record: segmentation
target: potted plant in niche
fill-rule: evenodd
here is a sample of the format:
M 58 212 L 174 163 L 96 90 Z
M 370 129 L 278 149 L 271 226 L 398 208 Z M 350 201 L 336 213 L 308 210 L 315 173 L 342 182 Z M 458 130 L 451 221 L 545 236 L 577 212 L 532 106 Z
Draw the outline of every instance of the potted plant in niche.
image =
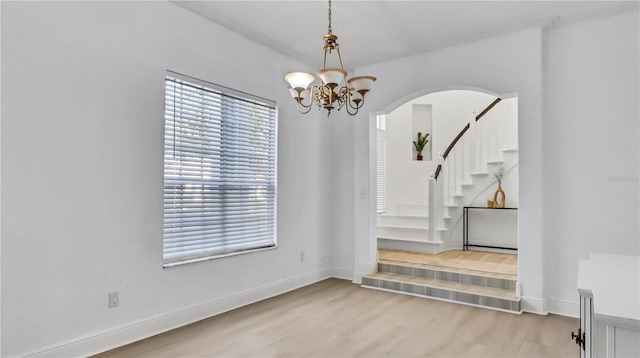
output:
M 422 132 L 418 132 L 417 135 L 417 141 L 415 140 L 414 139 L 413 144 L 417 152 L 417 160 L 421 161 L 423 160 L 422 151 L 423 151 L 425 146 L 428 142 L 428 139 L 429 133 L 425 133 L 423 137 Z

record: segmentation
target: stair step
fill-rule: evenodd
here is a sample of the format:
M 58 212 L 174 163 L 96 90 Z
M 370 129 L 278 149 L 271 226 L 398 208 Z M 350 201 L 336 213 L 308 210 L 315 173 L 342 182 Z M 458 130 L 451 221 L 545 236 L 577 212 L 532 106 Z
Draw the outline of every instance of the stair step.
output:
M 378 262 L 378 272 L 399 274 L 409 276 L 413 276 L 428 279 L 433 279 L 457 283 L 467 284 L 497 289 L 508 290 L 515 292 L 517 279 L 511 275 L 498 273 L 475 270 L 424 264 L 412 264 L 400 263 L 388 260 L 380 259 Z
M 428 213 L 428 205 L 424 204 L 399 204 L 397 210 L 399 215 L 416 216 L 427 215 Z
M 439 246 L 444 242 L 437 239 L 429 239 L 426 235 L 421 239 L 402 237 L 378 235 L 377 240 L 377 248 L 382 249 L 409 251 L 419 253 L 423 253 L 434 254 L 440 251 Z M 435 236 L 440 238 L 440 235 Z
M 483 176 L 487 176 L 490 174 L 487 172 L 476 172 L 469 174 L 472 176 L 476 176 L 478 177 Z
M 363 277 L 362 287 L 384 290 L 424 297 L 459 303 L 480 307 L 490 308 L 515 313 L 520 313 L 520 299 L 516 297 L 514 292 L 503 290 L 437 280 L 412 276 L 408 276 L 390 273 L 377 273 Z
M 387 238 L 412 239 L 420 241 L 424 241 L 428 237 L 429 229 L 428 225 L 419 227 L 408 226 L 390 225 L 377 225 L 377 238 Z M 446 231 L 446 228 L 436 227 L 435 230 L 438 231 Z
M 437 244 L 439 244 L 444 243 L 440 240 L 430 240 L 427 238 L 416 238 L 402 237 L 386 236 L 378 235 L 377 238 L 378 239 L 396 241 L 402 241 L 420 243 Z M 439 231 L 446 231 L 446 229 L 439 229 Z
M 403 215 L 390 214 L 386 215 L 381 215 L 377 216 L 377 226 L 397 226 L 418 227 L 423 228 L 428 226 L 428 215 Z
M 421 227 L 399 226 L 385 226 L 377 225 L 377 237 L 392 237 L 412 239 L 422 240 L 426 240 L 429 232 L 428 227 Z
M 428 229 L 428 226 L 418 226 L 400 225 L 377 225 L 377 228 L 387 229 L 401 229 L 414 230 L 418 230 L 423 231 Z
M 516 148 L 505 148 L 501 150 L 504 152 L 513 153 L 518 152 L 518 149 Z

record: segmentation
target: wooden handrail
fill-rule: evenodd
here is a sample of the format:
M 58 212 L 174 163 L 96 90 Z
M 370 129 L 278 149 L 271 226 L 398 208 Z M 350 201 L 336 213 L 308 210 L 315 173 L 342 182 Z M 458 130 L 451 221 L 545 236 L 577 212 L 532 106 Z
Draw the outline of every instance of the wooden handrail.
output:
M 459 133 L 449 145 L 443 154 L 443 158 L 446 160 L 450 152 L 454 147 L 460 139 L 466 132 L 470 128 L 470 124 L 468 122 L 466 125 Z M 496 105 L 501 101 L 501 98 L 497 98 L 479 114 L 475 118 L 476 122 L 492 109 Z M 434 178 L 437 180 L 442 168 L 442 164 L 439 164 L 435 172 Z

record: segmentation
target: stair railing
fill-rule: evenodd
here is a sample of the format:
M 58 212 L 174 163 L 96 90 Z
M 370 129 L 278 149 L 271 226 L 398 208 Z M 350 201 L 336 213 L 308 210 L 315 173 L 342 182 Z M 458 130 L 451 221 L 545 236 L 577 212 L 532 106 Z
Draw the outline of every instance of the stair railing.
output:
M 429 179 L 428 187 L 429 193 L 429 237 L 431 241 L 435 239 L 437 227 L 442 227 L 444 224 L 443 216 L 445 203 L 445 193 L 454 193 L 448 197 L 452 197 L 459 190 L 458 181 L 462 184 L 465 180 L 464 169 L 465 165 L 464 161 L 469 159 L 464 156 L 465 150 L 477 158 L 472 162 L 476 164 L 475 170 L 479 170 L 476 165 L 482 161 L 482 150 L 476 150 L 472 152 L 470 147 L 465 148 L 462 141 L 462 148 L 458 151 L 457 145 L 469 129 L 473 126 L 476 139 L 479 141 L 479 130 L 475 124 L 501 101 L 501 98 L 497 98 L 479 114 L 471 119 L 448 146 L 444 153 L 439 153 L 437 160 L 438 164 L 435 171 Z M 443 171 L 445 162 L 451 155 L 454 160 L 449 160 L 450 164 L 450 170 Z M 437 180 L 442 172 L 447 180 Z
M 458 142 L 462 137 L 470 128 L 470 123 L 467 123 L 466 125 L 459 133 L 449 145 L 442 156 L 443 160 L 446 160 L 448 156 Z M 497 98 L 479 114 L 475 118 L 476 123 L 480 119 L 501 101 L 501 98 Z M 440 163 L 437 167 L 435 172 L 434 177 L 437 180 L 440 173 L 442 169 L 442 165 L 445 163 Z

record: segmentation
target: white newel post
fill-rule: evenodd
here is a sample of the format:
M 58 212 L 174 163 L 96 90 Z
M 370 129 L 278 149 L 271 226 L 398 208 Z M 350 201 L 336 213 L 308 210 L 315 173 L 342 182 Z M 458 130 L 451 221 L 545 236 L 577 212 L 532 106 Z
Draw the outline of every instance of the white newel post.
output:
M 455 185 L 454 195 L 461 195 L 461 186 L 463 182 L 463 150 L 462 143 L 459 141 L 457 145 L 459 147 L 455 151 L 456 180 Z
M 476 173 L 481 172 L 480 164 L 481 162 L 481 150 L 478 149 L 481 147 L 480 130 L 475 119 L 476 115 L 475 109 L 470 112 L 470 117 L 469 121 L 470 127 L 469 131 L 471 132 L 469 136 L 471 143 L 469 144 L 471 155 L 470 154 L 472 173 Z
M 456 175 L 456 156 L 455 154 L 456 150 L 454 147 L 449 153 L 449 155 L 446 160 L 447 164 L 446 165 L 449 173 L 448 178 L 448 186 L 447 195 L 448 199 L 447 201 L 449 205 L 453 204 L 454 197 L 455 193 Z
M 435 173 L 432 173 L 428 181 L 428 211 L 428 229 L 429 241 L 433 241 L 436 240 L 436 236 L 437 214 L 437 201 L 436 184 Z
M 444 175 L 444 162 L 443 153 L 439 151 L 437 160 L 437 164 L 441 166 L 441 170 L 440 177 L 436 182 L 435 191 L 435 205 L 433 213 L 434 213 L 434 220 L 436 225 L 433 230 L 444 226 L 443 218 L 444 206 L 444 190 L 445 186 Z
M 467 184 L 471 182 L 470 174 L 471 170 L 470 149 L 469 143 L 470 141 L 470 133 L 466 133 L 461 139 L 461 150 L 462 156 L 461 154 L 462 168 L 462 178 L 461 183 L 462 185 Z

